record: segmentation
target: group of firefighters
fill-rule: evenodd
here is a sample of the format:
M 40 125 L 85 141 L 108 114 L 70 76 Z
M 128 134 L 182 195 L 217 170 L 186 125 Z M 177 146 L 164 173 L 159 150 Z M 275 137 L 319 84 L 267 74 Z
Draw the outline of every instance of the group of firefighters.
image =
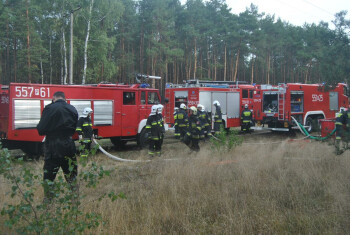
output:
M 335 142 L 336 154 L 342 154 L 345 150 L 350 149 L 349 145 L 350 139 L 350 111 L 349 107 L 348 109 L 341 108 L 339 112 L 337 113 L 336 114 L 336 121 L 335 125 L 336 129 L 336 137 Z M 343 147 L 341 147 L 341 142 L 343 142 Z
M 187 113 L 187 109 L 186 104 L 182 103 L 179 108 L 175 107 L 174 114 L 174 119 L 175 137 L 179 139 L 189 146 L 191 150 L 196 151 L 200 150 L 199 144 L 199 140 L 203 140 L 212 137 L 211 130 L 211 118 L 203 105 L 199 104 L 198 103 L 197 107 L 193 106 L 190 107 Z M 216 112 L 214 118 L 214 132 L 219 133 L 221 129 L 222 120 L 222 116 L 220 104 L 218 101 L 214 101 L 214 105 L 216 108 Z

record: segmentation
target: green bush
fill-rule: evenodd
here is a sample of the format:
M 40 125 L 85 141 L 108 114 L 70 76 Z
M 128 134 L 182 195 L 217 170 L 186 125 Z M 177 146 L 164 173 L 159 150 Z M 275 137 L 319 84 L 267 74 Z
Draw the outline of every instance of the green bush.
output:
M 227 152 L 233 149 L 237 146 L 241 144 L 243 140 L 238 134 L 238 131 L 234 130 L 225 130 L 222 126 L 221 131 L 219 134 L 215 134 L 211 140 L 211 142 L 214 147 L 213 149 L 216 151 L 223 152 Z
M 12 158 L 7 149 L 1 149 L 0 145 L 0 174 L 11 184 L 11 191 L 7 193 L 14 199 L 12 203 L 2 205 L 1 214 L 6 218 L 5 224 L 9 229 L 21 234 L 67 234 L 84 233 L 88 230 L 98 227 L 101 223 L 105 223 L 100 214 L 92 212 L 84 212 L 80 202 L 86 195 L 79 193 L 79 188 L 95 188 L 102 178 L 109 175 L 110 171 L 105 170 L 100 166 L 86 158 L 79 158 L 79 164 L 80 172 L 74 184 L 68 184 L 62 176 L 58 174 L 54 182 L 46 181 L 42 181 L 42 173 L 38 174 L 21 158 Z M 52 195 L 52 200 L 48 202 L 34 196 L 36 191 L 40 187 L 46 187 L 50 188 Z M 111 192 L 106 192 L 96 198 L 96 200 L 101 200 L 108 196 L 113 202 L 118 198 L 126 198 L 122 193 L 118 194 Z

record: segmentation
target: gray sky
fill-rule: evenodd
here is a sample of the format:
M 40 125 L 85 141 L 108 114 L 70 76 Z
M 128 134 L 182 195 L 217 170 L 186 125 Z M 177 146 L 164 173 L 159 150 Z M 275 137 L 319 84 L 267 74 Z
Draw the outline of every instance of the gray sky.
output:
M 350 0 L 226 0 L 226 2 L 231 9 L 233 13 L 238 14 L 243 11 L 245 11 L 246 7 L 249 7 L 251 3 L 258 6 L 259 12 L 264 12 L 270 14 L 275 14 L 276 18 L 279 17 L 283 20 L 289 22 L 294 25 L 302 26 L 304 22 L 317 24 L 321 21 L 329 22 L 331 27 L 331 21 L 334 20 L 334 14 L 344 10 L 348 11 L 347 17 L 345 18 L 350 19 Z
M 329 23 L 329 24 L 332 29 L 332 25 L 331 21 L 334 20 L 334 14 L 344 10 L 348 11 L 347 17 L 345 18 L 350 19 L 350 0 L 226 0 L 227 5 L 232 9 L 232 13 L 237 14 L 244 11 L 252 3 L 258 7 L 260 13 L 264 12 L 271 15 L 275 14 L 276 20 L 279 16 L 283 21 L 287 21 L 291 24 L 301 26 L 305 23 L 314 23 L 318 24 L 321 20 Z M 181 0 L 181 3 L 184 4 L 187 0 Z

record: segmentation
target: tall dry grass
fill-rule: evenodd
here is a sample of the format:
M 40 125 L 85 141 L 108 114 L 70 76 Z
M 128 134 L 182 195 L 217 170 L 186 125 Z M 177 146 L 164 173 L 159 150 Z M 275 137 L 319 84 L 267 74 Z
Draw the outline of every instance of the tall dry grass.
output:
M 243 145 L 228 153 L 213 152 L 209 145 L 203 145 L 199 153 L 188 156 L 189 150 L 180 144 L 164 145 L 164 155 L 147 163 L 117 163 L 99 156 L 92 159 L 115 170 L 110 177 L 104 179 L 94 191 L 85 191 L 89 196 L 82 201 L 84 210 L 98 212 L 108 222 L 92 233 L 99 234 L 211 234 L 291 233 L 342 234 L 348 233 L 350 226 L 350 171 L 350 150 L 339 157 L 333 154 L 333 147 L 325 143 L 298 141 L 277 141 L 264 144 L 265 140 L 255 139 L 246 139 Z M 111 190 L 124 193 L 128 199 L 119 199 L 113 203 L 108 200 L 97 201 L 93 200 L 100 194 Z M 129 154 L 131 158 L 144 158 L 145 151 L 139 152 L 123 152 L 124 158 Z M 8 186 L 1 181 L 1 192 L 5 192 Z M 11 200 L 1 193 L 0 200 L 3 202 Z M 38 199 L 42 192 L 38 190 Z

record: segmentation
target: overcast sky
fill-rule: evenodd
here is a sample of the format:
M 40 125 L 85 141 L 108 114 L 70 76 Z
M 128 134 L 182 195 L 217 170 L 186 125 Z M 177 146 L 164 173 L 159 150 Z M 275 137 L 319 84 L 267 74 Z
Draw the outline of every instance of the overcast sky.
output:
M 335 13 L 337 13 L 343 10 L 349 11 L 346 18 L 350 20 L 350 0 L 226 0 L 226 2 L 231 9 L 233 13 L 238 14 L 243 11 L 245 11 L 246 7 L 249 7 L 251 3 L 258 6 L 259 12 L 263 12 L 271 14 L 275 14 L 276 18 L 279 17 L 283 20 L 288 21 L 292 24 L 302 26 L 305 22 L 310 23 L 314 23 L 318 24 L 322 20 L 330 23 L 334 18 Z
M 260 13 L 264 12 L 271 15 L 275 14 L 276 18 L 280 17 L 283 21 L 287 21 L 294 25 L 302 26 L 305 22 L 308 23 L 315 23 L 317 24 L 321 21 L 329 22 L 330 27 L 332 27 L 331 21 L 334 20 L 334 14 L 344 10 L 348 11 L 346 19 L 350 19 L 350 0 L 226 0 L 227 5 L 232 9 L 232 13 L 237 14 L 244 11 L 252 3 L 258 7 Z M 186 2 L 186 0 L 181 0 L 182 4 Z

